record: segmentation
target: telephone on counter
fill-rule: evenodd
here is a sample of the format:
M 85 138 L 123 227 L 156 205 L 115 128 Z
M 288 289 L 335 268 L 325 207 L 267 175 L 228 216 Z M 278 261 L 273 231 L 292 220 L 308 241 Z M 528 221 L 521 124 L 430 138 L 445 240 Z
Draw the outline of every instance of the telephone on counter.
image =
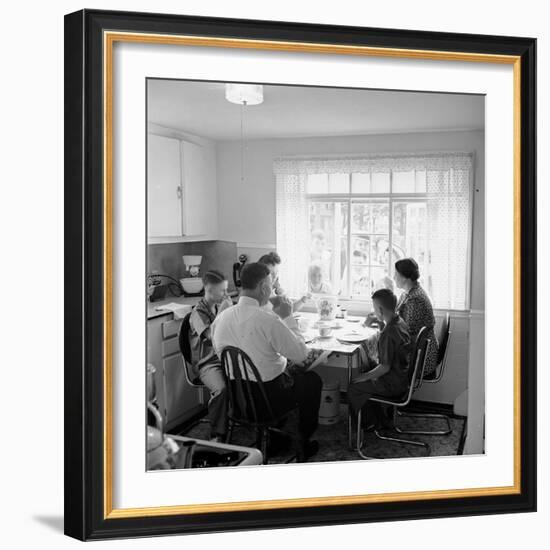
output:
M 247 254 L 241 254 L 239 257 L 239 262 L 235 262 L 233 265 L 233 280 L 236 287 L 239 288 L 241 287 L 241 282 L 240 275 L 243 267 L 248 260 Z

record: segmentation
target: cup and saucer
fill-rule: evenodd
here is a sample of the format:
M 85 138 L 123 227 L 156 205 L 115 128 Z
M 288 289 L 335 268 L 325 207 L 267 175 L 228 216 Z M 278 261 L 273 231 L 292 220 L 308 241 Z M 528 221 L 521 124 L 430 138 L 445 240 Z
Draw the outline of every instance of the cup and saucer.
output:
M 319 334 L 318 338 L 321 339 L 328 339 L 332 338 L 333 327 L 329 324 L 323 324 L 319 323 L 317 327 L 318 333 Z

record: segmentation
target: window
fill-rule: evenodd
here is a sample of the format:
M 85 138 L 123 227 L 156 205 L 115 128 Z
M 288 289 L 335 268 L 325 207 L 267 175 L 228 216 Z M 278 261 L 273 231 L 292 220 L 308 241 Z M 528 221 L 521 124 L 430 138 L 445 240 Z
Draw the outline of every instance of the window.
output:
M 435 308 L 465 310 L 468 306 L 469 268 L 471 155 L 463 153 L 418 156 L 333 159 L 279 160 L 274 165 L 277 185 L 277 247 L 282 257 L 281 276 L 285 286 L 293 295 L 300 295 L 307 290 L 327 293 L 358 300 L 368 299 L 377 288 L 393 287 L 393 266 L 399 258 L 412 257 L 419 263 L 422 284 L 431 297 Z

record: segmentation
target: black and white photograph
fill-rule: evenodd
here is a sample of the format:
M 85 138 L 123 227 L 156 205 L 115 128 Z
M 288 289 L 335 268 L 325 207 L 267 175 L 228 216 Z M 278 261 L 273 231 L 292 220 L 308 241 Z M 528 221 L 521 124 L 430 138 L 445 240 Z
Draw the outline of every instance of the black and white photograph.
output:
M 146 294 L 147 392 L 145 405 L 146 469 L 228 468 L 288 464 L 479 455 L 485 450 L 485 380 L 485 95 L 215 81 L 147 78 L 145 116 L 147 189 Z

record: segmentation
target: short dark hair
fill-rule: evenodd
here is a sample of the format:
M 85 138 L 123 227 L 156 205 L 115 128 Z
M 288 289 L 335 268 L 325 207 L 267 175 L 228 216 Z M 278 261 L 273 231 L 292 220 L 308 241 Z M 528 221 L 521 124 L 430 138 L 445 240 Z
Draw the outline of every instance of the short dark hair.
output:
M 202 280 L 204 285 L 211 284 L 220 284 L 228 279 L 219 271 L 215 270 L 210 270 L 203 274 Z
M 372 294 L 372 301 L 376 300 L 380 302 L 384 309 L 389 310 L 395 311 L 397 303 L 397 298 L 391 290 L 386 288 L 383 288 L 378 290 Z
M 417 281 L 420 278 L 419 267 L 416 261 L 412 258 L 406 258 L 398 260 L 395 264 L 395 269 L 404 277 L 413 281 Z
M 258 262 L 246 264 L 243 268 L 240 275 L 242 288 L 244 290 L 255 290 L 258 286 L 270 273 L 270 271 L 266 264 Z
M 281 263 L 281 259 L 278 253 L 274 251 L 273 251 L 261 256 L 258 261 L 259 263 L 272 266 L 277 265 Z

